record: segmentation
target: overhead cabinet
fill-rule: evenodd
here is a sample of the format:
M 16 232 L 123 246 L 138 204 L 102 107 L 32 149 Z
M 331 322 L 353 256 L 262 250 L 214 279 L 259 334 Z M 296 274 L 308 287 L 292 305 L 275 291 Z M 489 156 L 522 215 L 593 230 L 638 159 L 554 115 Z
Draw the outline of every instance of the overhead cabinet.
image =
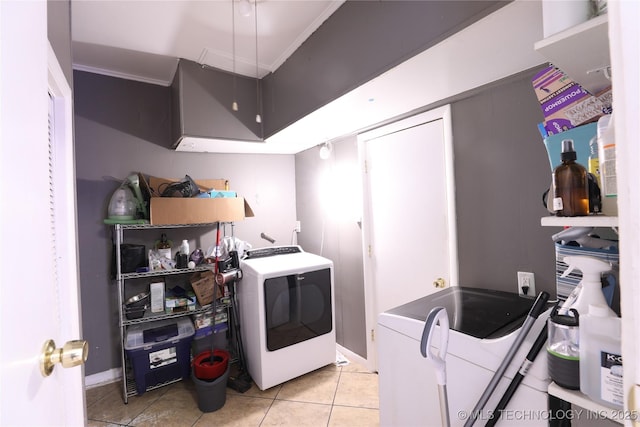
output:
M 239 76 L 204 66 L 181 58 L 171 87 L 172 97 L 172 149 L 189 143 L 193 139 L 211 139 L 228 141 L 263 142 L 262 125 L 255 120 L 257 111 L 256 93 L 257 87 L 255 79 Z M 237 112 L 232 110 L 232 105 L 235 100 L 240 107 Z

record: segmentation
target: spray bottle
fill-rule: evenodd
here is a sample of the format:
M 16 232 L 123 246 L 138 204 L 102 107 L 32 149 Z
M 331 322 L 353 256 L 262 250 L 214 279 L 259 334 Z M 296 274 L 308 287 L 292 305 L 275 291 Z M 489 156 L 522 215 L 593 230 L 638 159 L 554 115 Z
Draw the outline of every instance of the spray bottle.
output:
M 552 357 L 556 354 L 551 350 L 549 359 L 557 368 L 554 374 L 561 375 L 561 379 L 567 383 L 562 386 L 575 389 L 579 388 L 584 394 L 605 405 L 616 408 L 620 399 L 622 361 L 620 356 L 620 320 L 615 312 L 609 307 L 602 291 L 602 274 L 611 270 L 610 264 L 597 258 L 586 256 L 564 256 L 563 261 L 569 266 L 561 277 L 566 277 L 575 269 L 582 271 L 582 280 L 568 298 L 561 309 L 565 318 L 572 312 L 576 322 L 563 327 L 571 333 L 564 335 L 568 345 L 562 342 L 562 336 L 548 335 L 551 345 L 557 341 L 561 344 L 572 348 L 572 353 L 560 364 Z M 552 317 L 550 325 L 558 328 Z M 615 363 L 608 361 L 611 357 L 616 358 Z M 578 338 L 576 343 L 576 328 Z M 550 327 L 550 331 L 556 330 Z
M 582 280 L 576 288 L 567 299 L 561 310 L 564 312 L 572 308 L 576 309 L 581 316 L 588 314 L 589 309 L 589 305 L 599 305 L 607 307 L 609 316 L 617 317 L 617 315 L 608 305 L 602 291 L 602 274 L 612 269 L 610 264 L 597 258 L 588 256 L 566 256 L 562 259 L 568 266 L 567 270 L 562 274 L 562 278 L 568 276 L 575 269 L 582 271 Z

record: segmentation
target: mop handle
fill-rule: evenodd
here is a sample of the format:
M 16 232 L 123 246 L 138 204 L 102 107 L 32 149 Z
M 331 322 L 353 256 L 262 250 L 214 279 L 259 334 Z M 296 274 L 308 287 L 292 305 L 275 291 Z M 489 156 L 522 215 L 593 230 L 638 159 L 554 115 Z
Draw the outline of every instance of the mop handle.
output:
M 421 355 L 431 362 L 435 368 L 438 387 L 442 427 L 449 427 L 450 423 L 446 385 L 446 368 L 445 361 L 449 338 L 449 322 L 447 312 L 444 307 L 439 306 L 432 309 L 426 319 L 420 345 Z M 434 329 L 438 322 L 440 326 L 440 343 L 438 355 L 434 354 L 431 348 L 431 343 Z
M 491 417 L 486 424 L 485 427 L 493 427 L 497 422 L 501 416 L 503 411 L 515 393 L 516 390 L 528 372 L 539 353 L 547 341 L 548 335 L 548 324 L 545 322 L 544 326 L 519 369 L 518 373 L 514 377 L 506 391 L 494 410 L 491 415 Z
M 437 380 L 439 385 L 446 385 L 446 377 L 445 360 L 448 344 L 449 323 L 446 309 L 443 307 L 434 307 L 430 312 L 426 320 L 421 340 L 420 349 L 422 356 L 431 362 L 435 367 Z M 440 325 L 440 343 L 438 355 L 435 355 L 431 349 L 431 343 L 434 329 L 438 322 Z
M 519 333 L 500 366 L 496 371 L 492 379 L 482 395 L 476 405 L 468 416 L 467 420 L 463 427 L 471 427 L 475 422 L 480 412 L 484 407 L 495 389 L 525 338 L 538 317 L 544 308 L 549 297 L 548 293 L 543 291 L 538 296 L 533 306 L 529 312 L 521 328 Z

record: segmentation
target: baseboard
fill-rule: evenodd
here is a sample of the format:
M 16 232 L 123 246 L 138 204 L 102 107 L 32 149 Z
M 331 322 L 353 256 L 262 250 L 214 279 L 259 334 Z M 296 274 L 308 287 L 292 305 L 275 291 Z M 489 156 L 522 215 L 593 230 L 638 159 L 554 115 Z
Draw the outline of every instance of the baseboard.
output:
M 349 360 L 359 364 L 366 368 L 370 371 L 375 373 L 375 369 L 373 369 L 368 360 L 359 355 L 344 347 L 339 344 L 336 344 L 336 349 Z
M 115 382 L 121 380 L 122 376 L 122 368 L 115 368 L 113 369 L 95 374 L 89 375 L 85 377 L 85 387 L 87 389 Z

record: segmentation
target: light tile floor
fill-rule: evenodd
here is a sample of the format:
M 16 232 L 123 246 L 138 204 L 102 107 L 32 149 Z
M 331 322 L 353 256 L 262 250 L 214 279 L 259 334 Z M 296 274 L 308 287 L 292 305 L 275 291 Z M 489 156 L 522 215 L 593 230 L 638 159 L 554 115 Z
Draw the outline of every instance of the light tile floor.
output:
M 88 427 L 119 426 L 159 426 L 168 427 L 191 426 L 195 427 L 206 426 L 292 426 L 355 427 L 359 426 L 374 427 L 379 425 L 378 374 L 369 372 L 357 364 L 352 363 L 342 366 L 330 365 L 264 391 L 259 390 L 255 384 L 246 393 L 239 393 L 227 387 L 225 406 L 216 411 L 204 413 L 198 409 L 196 388 L 190 378 L 128 399 L 128 404 L 123 403 L 120 381 L 87 390 L 87 401 Z

